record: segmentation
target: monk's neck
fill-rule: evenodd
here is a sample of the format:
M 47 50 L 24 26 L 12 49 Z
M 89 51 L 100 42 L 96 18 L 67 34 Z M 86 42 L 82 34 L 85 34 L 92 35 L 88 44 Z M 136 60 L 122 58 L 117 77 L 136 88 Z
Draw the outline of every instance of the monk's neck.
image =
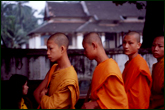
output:
M 159 62 L 165 57 L 160 57 L 162 58 L 157 58 L 157 62 Z
M 58 62 L 57 60 L 58 65 L 57 70 L 65 69 L 66 68 L 71 66 L 71 64 L 68 57 L 63 57 L 65 58 L 61 58 Z
M 130 61 L 138 55 L 138 52 L 134 54 L 127 56 L 129 57 L 129 61 Z
M 109 59 L 107 55 L 104 53 L 105 54 L 98 55 L 97 59 L 96 57 L 97 65 L 98 65 L 102 62 L 108 59 Z

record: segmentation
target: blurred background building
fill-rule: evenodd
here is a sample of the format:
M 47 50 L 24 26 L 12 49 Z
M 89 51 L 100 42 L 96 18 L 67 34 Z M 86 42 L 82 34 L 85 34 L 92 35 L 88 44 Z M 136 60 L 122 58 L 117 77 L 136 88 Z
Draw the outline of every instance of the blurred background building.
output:
M 47 0 L 44 13 L 44 19 L 45 23 L 41 26 L 36 29 L 33 30 L 29 33 L 30 37 L 29 44 L 29 48 L 34 49 L 46 48 L 46 42 L 49 36 L 54 33 L 58 32 L 62 32 L 66 34 L 70 40 L 69 49 L 83 49 L 82 44 L 83 35 L 88 32 L 98 32 L 100 35 L 102 39 L 103 44 L 106 49 L 113 48 L 120 48 L 122 44 L 122 39 L 125 33 L 129 31 L 136 31 L 142 34 L 145 20 L 145 16 L 146 10 L 145 8 L 139 9 L 136 6 L 136 4 L 125 3 L 125 4 L 117 6 L 113 1 L 91 1 L 69 2 L 48 2 Z M 146 1 L 139 1 L 139 3 L 146 5 Z

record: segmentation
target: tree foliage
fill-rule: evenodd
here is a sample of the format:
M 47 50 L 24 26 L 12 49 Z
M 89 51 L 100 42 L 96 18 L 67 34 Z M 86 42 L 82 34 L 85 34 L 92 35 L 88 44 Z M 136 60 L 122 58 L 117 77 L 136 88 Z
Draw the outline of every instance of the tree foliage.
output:
M 135 4 L 137 9 L 141 10 L 142 9 L 146 8 L 145 4 L 141 3 L 143 2 L 131 1 L 113 1 L 113 3 L 115 3 L 118 7 L 118 5 L 122 5 L 127 2 L 131 4 Z
M 29 32 L 38 26 L 37 21 L 39 20 L 34 16 L 34 12 L 35 14 L 36 10 L 34 10 L 30 7 L 22 4 L 27 3 L 27 1 L 16 1 L 16 4 L 12 3 L 1 3 L 1 36 L 6 47 L 11 48 L 20 48 L 22 44 L 26 44 L 28 42 L 29 36 L 27 36 L 28 32 Z

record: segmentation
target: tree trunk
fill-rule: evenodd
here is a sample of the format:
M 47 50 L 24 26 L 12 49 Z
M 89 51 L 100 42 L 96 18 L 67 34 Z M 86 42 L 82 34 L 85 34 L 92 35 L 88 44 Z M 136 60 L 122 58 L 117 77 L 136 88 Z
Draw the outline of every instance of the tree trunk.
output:
M 151 48 L 152 44 L 153 41 L 156 36 L 158 36 L 163 35 L 164 37 L 164 27 L 163 29 L 164 25 L 164 1 L 147 1 L 146 14 L 144 27 L 143 32 L 143 41 L 142 48 Z

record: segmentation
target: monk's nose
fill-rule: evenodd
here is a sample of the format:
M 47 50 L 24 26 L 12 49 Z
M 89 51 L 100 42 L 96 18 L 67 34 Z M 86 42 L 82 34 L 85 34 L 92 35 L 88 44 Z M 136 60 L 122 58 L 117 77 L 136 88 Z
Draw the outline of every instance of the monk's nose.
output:
M 128 48 L 128 43 L 124 43 L 123 46 L 123 48 Z
M 154 50 L 158 50 L 159 49 L 157 45 L 156 47 L 155 45 Z
M 125 45 L 126 48 L 129 46 L 127 42 Z
M 47 51 L 47 55 L 51 54 L 50 53 L 48 49 Z

